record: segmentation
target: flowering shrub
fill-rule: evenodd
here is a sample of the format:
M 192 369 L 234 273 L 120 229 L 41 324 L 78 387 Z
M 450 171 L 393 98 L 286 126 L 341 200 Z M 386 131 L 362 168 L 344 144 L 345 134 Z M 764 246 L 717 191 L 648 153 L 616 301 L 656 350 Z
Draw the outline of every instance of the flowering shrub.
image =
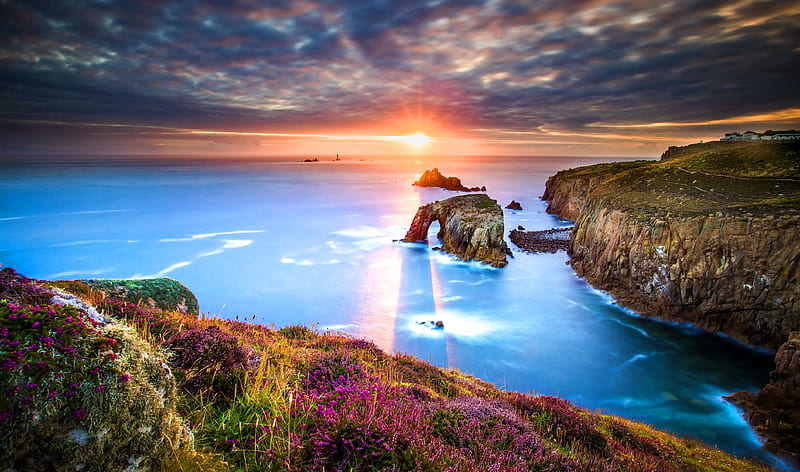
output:
M 83 467 L 89 470 L 122 470 L 133 461 L 140 466 L 147 466 L 157 461 L 185 439 L 182 426 L 174 411 L 174 384 L 158 358 L 128 330 L 114 325 L 100 325 L 81 309 L 48 303 L 54 295 L 34 281 L 3 270 L 0 284 L 0 348 L 0 464 L 20 470 L 42 470 Z
M 516 394 L 511 396 L 511 401 L 523 415 L 528 418 L 540 429 L 555 436 L 558 441 L 565 445 L 576 442 L 590 451 L 601 452 L 606 448 L 606 437 L 595 428 L 593 418 L 565 400 L 550 396 L 540 396 L 534 397 Z
M 366 378 L 324 375 L 311 391 L 299 396 L 299 408 L 306 408 L 316 404 L 316 416 L 309 429 L 310 471 L 341 470 L 363 471 L 384 470 L 432 470 L 436 456 L 424 439 L 430 436 L 431 427 L 423 418 L 423 410 L 393 389 Z
M 37 304 L 42 305 L 49 303 L 51 296 L 51 292 L 43 288 L 34 280 L 17 273 L 13 268 L 3 268 L 0 272 L 0 300 L 13 300 L 19 303 Z
M 258 364 L 258 355 L 253 349 L 239 345 L 237 338 L 214 325 L 203 328 L 192 328 L 172 336 L 162 345 L 172 351 L 171 364 L 181 372 L 183 388 L 193 393 L 202 393 L 214 399 L 224 398 L 231 399 L 236 393 L 243 391 L 246 372 Z
M 387 355 L 370 342 L 336 334 L 320 334 L 299 325 L 276 329 L 235 320 L 199 319 L 189 314 L 145 308 L 111 297 L 96 297 L 95 304 L 104 314 L 126 322 L 157 348 L 167 350 L 183 395 L 176 397 L 169 369 L 159 359 L 159 354 L 119 324 L 95 325 L 79 308 L 55 306 L 38 283 L 7 270 L 0 273 L 0 463 L 19 470 L 71 469 L 83 463 L 84 471 L 129 469 L 228 471 L 432 471 L 443 472 L 504 471 L 632 471 L 665 472 L 689 470 L 760 471 L 764 469 L 634 423 L 582 410 L 561 399 L 502 392 L 492 385 L 453 370 L 445 371 L 408 355 Z M 186 441 L 173 410 L 178 397 L 178 407 L 194 434 L 196 451 L 190 454 L 175 448 Z M 51 283 L 87 297 L 94 292 L 83 283 Z

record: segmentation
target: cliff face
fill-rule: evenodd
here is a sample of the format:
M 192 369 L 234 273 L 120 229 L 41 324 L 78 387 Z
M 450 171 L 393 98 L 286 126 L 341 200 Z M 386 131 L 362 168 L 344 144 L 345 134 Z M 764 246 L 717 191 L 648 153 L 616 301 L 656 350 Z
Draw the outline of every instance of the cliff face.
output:
M 785 340 L 791 330 L 800 326 L 800 250 L 800 217 L 781 217 L 747 218 L 728 216 L 700 216 L 688 218 L 668 218 L 640 221 L 619 210 L 609 210 L 599 205 L 589 205 L 576 220 L 570 251 L 572 268 L 593 285 L 614 294 L 622 304 L 666 320 L 691 323 L 707 330 L 724 333 L 749 344 L 775 349 Z
M 622 304 L 638 310 L 644 315 L 693 324 L 708 330 L 728 334 L 748 344 L 777 349 L 792 330 L 800 329 L 800 210 L 800 183 L 794 175 L 799 145 L 746 146 L 702 146 L 672 149 L 659 161 L 642 161 L 594 166 L 563 171 L 550 178 L 543 198 L 550 201 L 547 211 L 576 221 L 569 250 L 573 268 L 594 286 L 612 293 Z M 771 167 L 790 169 L 779 177 L 749 177 Z M 728 162 L 736 163 L 735 175 L 725 174 Z
M 426 240 L 429 227 L 435 220 L 440 224 L 439 238 L 445 251 L 465 261 L 479 261 L 497 267 L 504 267 L 507 263 L 507 255 L 510 251 L 504 239 L 504 224 L 502 208 L 485 194 L 457 196 L 443 201 L 436 201 L 420 207 L 415 215 L 411 225 L 402 241 L 409 242 L 418 242 Z

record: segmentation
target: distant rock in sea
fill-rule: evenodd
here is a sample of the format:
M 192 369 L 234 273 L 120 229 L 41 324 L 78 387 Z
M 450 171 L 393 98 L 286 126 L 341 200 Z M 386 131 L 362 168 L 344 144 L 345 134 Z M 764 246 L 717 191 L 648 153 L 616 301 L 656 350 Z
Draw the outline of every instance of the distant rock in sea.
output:
M 460 179 L 456 177 L 446 177 L 436 168 L 425 171 L 423 174 L 413 185 L 423 187 L 437 187 L 453 191 L 473 192 L 482 191 L 486 191 L 486 187 L 474 187 L 468 188 L 463 185 L 462 184 Z
M 521 210 L 523 209 L 520 203 L 514 200 L 513 200 L 504 208 L 514 210 Z
M 497 267 L 503 267 L 508 264 L 507 257 L 510 251 L 504 239 L 504 223 L 502 210 L 496 201 L 484 194 L 456 196 L 442 201 L 432 202 L 419 208 L 405 237 L 402 242 L 421 242 L 426 240 L 429 227 L 433 221 L 438 221 L 441 229 L 438 236 L 442 241 L 443 250 L 465 261 L 479 261 Z

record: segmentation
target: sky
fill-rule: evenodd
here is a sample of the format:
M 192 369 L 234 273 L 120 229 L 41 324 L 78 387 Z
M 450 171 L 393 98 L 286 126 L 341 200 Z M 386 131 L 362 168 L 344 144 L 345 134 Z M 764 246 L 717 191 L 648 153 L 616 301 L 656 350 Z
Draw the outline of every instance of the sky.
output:
M 39 154 L 153 154 L 257 156 L 411 154 L 631 156 L 656 157 L 669 146 L 719 139 L 725 132 L 799 129 L 800 121 L 800 2 L 760 0 L 408 0 L 140 1 L 0 0 L 0 156 Z M 430 137 L 410 142 L 402 137 L 417 133 Z

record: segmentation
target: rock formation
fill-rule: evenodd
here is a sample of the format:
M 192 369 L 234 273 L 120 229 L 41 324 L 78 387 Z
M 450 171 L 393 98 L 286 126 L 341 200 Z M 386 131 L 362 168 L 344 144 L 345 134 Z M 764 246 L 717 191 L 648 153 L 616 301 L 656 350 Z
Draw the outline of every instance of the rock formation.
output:
M 720 146 L 670 150 L 670 154 L 659 162 L 645 161 L 598 165 L 563 171 L 548 179 L 544 199 L 549 200 L 548 212 L 576 221 L 570 247 L 571 263 L 576 272 L 596 287 L 610 292 L 622 304 L 637 310 L 646 316 L 691 323 L 708 330 L 727 334 L 748 344 L 775 349 L 786 339 L 790 331 L 800 329 L 800 210 L 795 202 L 800 192 L 800 181 L 791 175 L 775 178 L 743 176 L 752 154 L 760 157 L 752 172 L 764 173 L 764 156 L 777 155 L 773 163 L 788 153 L 798 152 L 800 144 L 771 148 L 732 147 L 726 157 L 736 164 L 738 175 L 726 175 L 725 161 L 714 164 L 713 159 L 724 151 Z
M 425 171 L 423 174 L 413 185 L 423 187 L 437 187 L 453 191 L 473 192 L 480 191 L 486 191 L 486 187 L 476 187 L 468 188 L 463 186 L 459 178 L 455 177 L 446 177 L 439 172 L 438 168 L 433 168 L 435 169 Z
M 422 242 L 426 240 L 429 227 L 434 221 L 438 221 L 440 225 L 438 236 L 442 243 L 443 250 L 465 261 L 479 261 L 497 267 L 504 267 L 507 263 L 507 256 L 510 252 L 504 238 L 504 223 L 502 210 L 496 201 L 483 194 L 457 196 L 443 201 L 436 201 L 420 207 L 415 215 L 411 225 L 402 241 L 407 242 Z
M 199 309 L 198 302 L 195 296 L 186 286 L 175 280 L 167 277 L 139 279 L 91 279 L 81 281 L 111 296 L 117 297 L 135 304 L 141 304 L 164 311 L 176 311 L 199 315 Z
M 508 209 L 517 210 L 521 210 L 523 209 L 520 203 L 514 200 L 513 200 L 504 208 Z
M 769 438 L 764 446 L 795 464 L 800 466 L 800 330 L 790 333 L 789 340 L 779 348 L 775 358 L 776 368 L 770 375 L 770 382 L 759 393 L 745 392 L 736 393 L 727 398 L 744 409 L 752 426 L 761 434 Z
M 800 175 L 800 143 L 709 143 L 669 149 L 659 161 L 604 164 L 562 171 L 548 179 L 543 199 L 549 200 L 548 211 L 575 221 L 569 251 L 574 270 L 594 286 L 612 293 L 621 304 L 635 309 L 645 316 L 690 323 L 707 330 L 724 333 L 749 344 L 778 350 L 770 383 L 759 394 L 738 393 L 730 398 L 748 411 L 751 424 L 769 438 L 767 446 L 796 461 L 800 455 L 800 338 L 800 255 Z
M 512 242 L 525 252 L 532 253 L 538 253 L 542 252 L 549 253 L 554 253 L 560 250 L 569 250 L 571 227 L 565 228 L 556 228 L 548 230 L 538 231 L 524 231 L 524 228 L 520 227 L 516 230 L 512 230 L 509 235 Z

